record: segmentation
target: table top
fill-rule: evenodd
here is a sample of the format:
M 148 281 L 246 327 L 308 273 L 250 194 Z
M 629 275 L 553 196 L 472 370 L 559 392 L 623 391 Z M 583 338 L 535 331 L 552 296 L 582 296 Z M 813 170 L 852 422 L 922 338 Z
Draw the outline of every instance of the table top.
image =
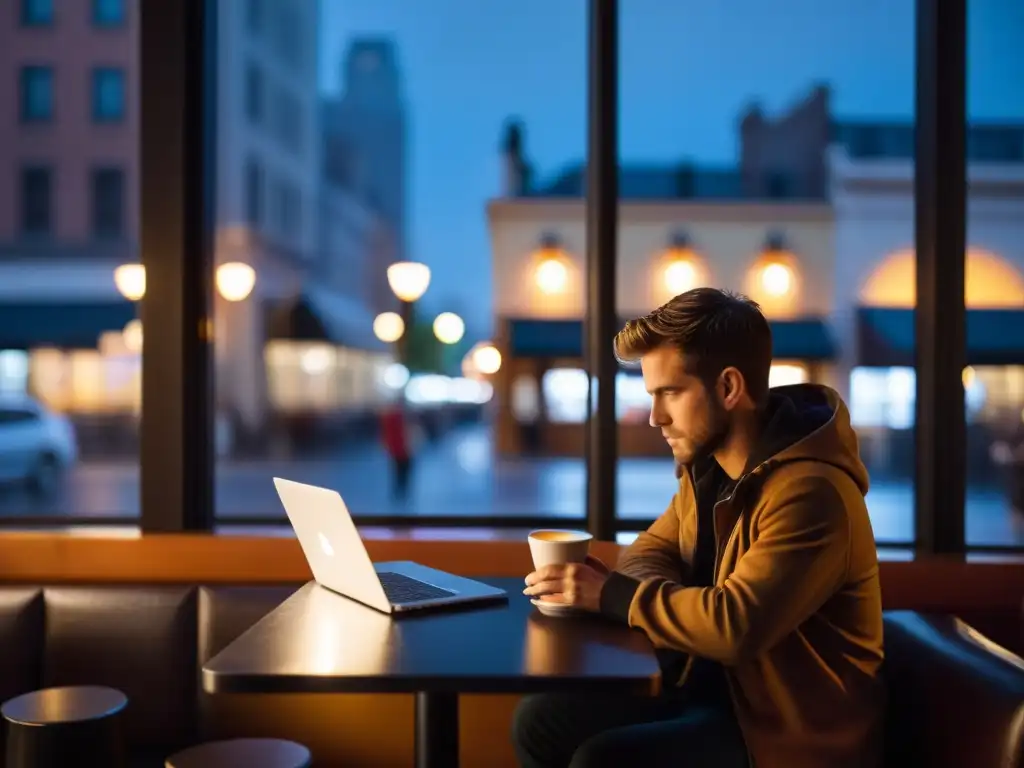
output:
M 97 720 L 117 714 L 127 705 L 127 697 L 120 690 L 99 686 L 69 686 L 48 688 L 30 692 L 8 700 L 2 707 L 3 718 L 11 722 L 26 725 L 43 725 Z
M 596 616 L 583 615 L 561 618 L 542 616 L 522 593 L 522 579 L 485 577 L 482 581 L 507 590 L 508 604 L 456 607 L 392 617 L 309 582 L 203 666 L 203 686 L 209 692 L 277 693 L 282 692 L 411 692 L 510 693 L 593 690 L 647 693 L 654 689 L 660 672 L 651 644 L 643 634 Z

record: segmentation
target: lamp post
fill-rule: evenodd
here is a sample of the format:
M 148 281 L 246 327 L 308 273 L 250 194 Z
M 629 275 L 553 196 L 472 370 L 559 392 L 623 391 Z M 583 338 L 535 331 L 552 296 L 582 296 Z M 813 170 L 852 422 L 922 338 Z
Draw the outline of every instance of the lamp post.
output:
M 398 331 L 392 340 L 396 345 L 399 362 L 408 365 L 408 340 L 413 324 L 413 305 L 425 292 L 429 286 L 431 275 L 429 268 L 423 263 L 404 261 L 390 265 L 387 270 L 387 279 L 391 289 L 400 302 L 400 311 L 398 315 L 400 326 L 391 319 L 383 319 L 385 330 L 389 329 Z M 395 313 L 383 313 L 374 322 L 375 332 L 381 340 L 387 341 L 378 331 L 378 326 L 385 315 L 391 315 Z

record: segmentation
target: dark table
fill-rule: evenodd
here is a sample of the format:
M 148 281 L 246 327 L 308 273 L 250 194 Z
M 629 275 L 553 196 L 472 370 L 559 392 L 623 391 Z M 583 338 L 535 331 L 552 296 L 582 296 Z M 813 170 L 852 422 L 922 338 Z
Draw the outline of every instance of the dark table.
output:
M 514 578 L 481 579 L 508 591 L 509 602 L 391 617 L 309 582 L 208 662 L 203 669 L 203 686 L 209 693 L 316 693 L 320 692 L 415 693 L 416 765 L 420 766 L 458 766 L 458 694 L 463 693 L 530 693 L 554 691 L 596 691 L 646 694 L 655 691 L 660 673 L 650 642 L 640 633 L 589 615 L 560 618 L 544 617 L 522 594 L 523 580 Z

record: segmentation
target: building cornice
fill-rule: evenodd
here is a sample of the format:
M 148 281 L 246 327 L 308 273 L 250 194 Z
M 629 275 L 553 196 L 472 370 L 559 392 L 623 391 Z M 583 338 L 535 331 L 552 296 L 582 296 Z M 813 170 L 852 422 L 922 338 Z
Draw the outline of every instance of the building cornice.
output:
M 826 202 L 731 201 L 713 202 L 685 200 L 641 201 L 620 202 L 619 211 L 622 221 L 631 223 L 654 222 L 662 223 L 668 220 L 681 224 L 714 221 L 757 223 L 830 223 L 834 217 L 831 205 Z M 585 217 L 585 201 L 577 198 L 505 198 L 488 200 L 487 215 L 492 220 L 498 218 L 511 221 L 530 221 L 542 218 L 553 218 L 560 221 L 573 220 L 582 221 Z

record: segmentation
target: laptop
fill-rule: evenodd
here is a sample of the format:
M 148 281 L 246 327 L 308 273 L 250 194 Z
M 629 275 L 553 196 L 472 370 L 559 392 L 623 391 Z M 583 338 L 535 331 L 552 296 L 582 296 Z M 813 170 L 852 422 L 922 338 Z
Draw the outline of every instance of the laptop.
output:
M 391 614 L 445 606 L 508 599 L 505 590 L 408 561 L 373 564 L 344 501 L 336 491 L 274 477 L 274 484 L 317 583 L 323 587 L 383 612 Z

